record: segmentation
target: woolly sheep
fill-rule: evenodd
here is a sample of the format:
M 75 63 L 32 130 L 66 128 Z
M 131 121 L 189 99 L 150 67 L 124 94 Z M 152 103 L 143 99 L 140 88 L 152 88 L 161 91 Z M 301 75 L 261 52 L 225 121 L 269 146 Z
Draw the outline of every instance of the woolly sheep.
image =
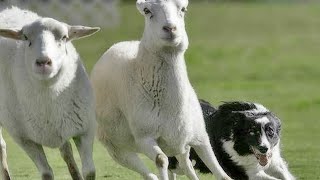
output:
M 220 179 L 230 179 L 220 166 L 211 148 L 200 106 L 196 95 L 189 81 L 184 58 L 184 54 L 188 46 L 188 40 L 185 28 L 184 17 L 188 3 L 188 0 L 137 0 L 137 9 L 145 16 L 145 29 L 141 41 L 121 42 L 113 46 L 102 56 L 93 69 L 91 79 L 96 97 L 96 108 L 98 125 L 98 138 L 106 147 L 112 158 L 120 164 L 139 173 L 146 179 L 158 179 L 156 175 L 152 174 L 136 154 L 141 152 L 154 161 L 160 173 L 160 179 L 168 179 L 168 156 L 176 156 L 188 177 L 192 179 L 198 179 L 189 159 L 190 146 L 194 148 L 210 169 Z
M 63 158 L 67 164 L 73 179 L 82 179 L 74 159 L 69 139 L 73 138 L 80 155 L 82 163 L 82 172 L 84 180 L 95 179 L 95 169 L 92 157 L 92 151 L 96 125 L 93 94 L 90 83 L 79 56 L 71 42 L 71 40 L 91 35 L 100 29 L 81 26 L 71 26 L 50 18 L 43 18 L 32 12 L 13 7 L 0 11 L 0 36 L 5 37 L 0 39 L 0 123 L 23 149 L 33 161 L 41 174 L 42 179 L 49 180 L 53 179 L 53 174 L 43 150 L 43 146 L 59 149 Z M 3 179 L 8 180 L 10 177 L 6 161 L 5 142 L 1 136 L 1 148 L 0 155 L 2 163 Z

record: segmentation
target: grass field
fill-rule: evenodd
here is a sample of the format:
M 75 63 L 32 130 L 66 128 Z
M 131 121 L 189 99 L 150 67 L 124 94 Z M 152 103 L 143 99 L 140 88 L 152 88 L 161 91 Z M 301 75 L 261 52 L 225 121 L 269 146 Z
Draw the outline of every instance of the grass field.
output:
M 223 4 L 191 3 L 186 19 L 187 29 L 190 41 L 190 46 L 186 54 L 186 60 L 190 79 L 199 96 L 218 106 L 221 101 L 236 100 L 242 100 L 260 102 L 277 114 L 283 121 L 282 142 L 283 155 L 289 164 L 291 170 L 295 176 L 302 180 L 315 180 L 320 179 L 320 135 L 319 131 L 320 91 L 320 4 L 262 4 L 258 3 L 248 4 Z M 118 28 L 103 30 L 94 36 L 75 43 L 89 71 L 104 51 L 114 43 L 120 41 L 140 38 L 143 28 L 143 19 L 133 5 L 121 5 L 122 20 Z M 141 179 L 139 175 L 120 166 L 113 161 L 99 142 L 95 142 L 94 156 L 97 172 L 97 179 L 117 179 L 126 180 Z M 8 161 L 14 179 L 23 180 L 40 179 L 33 163 L 19 147 L 5 134 L 8 147 Z M 47 155 L 55 174 L 57 180 L 70 179 L 67 169 L 57 150 L 46 149 Z M 213 179 L 210 175 L 201 175 L 200 179 Z M 149 166 L 156 171 L 151 162 L 146 160 Z M 79 163 L 78 152 L 76 156 Z M 186 179 L 184 176 L 178 179 Z

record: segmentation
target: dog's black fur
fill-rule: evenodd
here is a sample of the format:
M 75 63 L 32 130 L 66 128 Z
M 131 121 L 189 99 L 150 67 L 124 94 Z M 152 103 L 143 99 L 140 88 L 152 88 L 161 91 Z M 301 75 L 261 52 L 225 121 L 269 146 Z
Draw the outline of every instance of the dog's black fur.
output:
M 233 149 L 239 156 L 243 157 L 251 155 L 251 157 L 256 156 L 256 164 L 260 164 L 262 168 L 269 166 L 271 160 L 267 158 L 267 151 L 271 153 L 273 148 L 279 143 L 281 125 L 279 119 L 272 113 L 263 107 L 257 107 L 257 104 L 245 102 L 227 102 L 223 104 L 217 109 L 213 107 L 207 101 L 199 100 L 202 108 L 207 130 L 213 150 L 220 164 L 225 171 L 231 178 L 239 180 L 248 180 L 250 175 L 246 172 L 245 168 L 232 160 L 230 156 L 223 147 L 223 143 L 227 141 L 234 142 Z M 198 156 L 195 151 L 191 148 L 190 153 L 190 159 L 196 162 L 194 168 L 203 173 L 210 173 L 210 171 Z M 178 166 L 178 160 L 174 157 L 169 157 L 169 169 L 174 171 Z M 261 137 L 263 133 L 269 143 L 268 150 L 266 151 L 265 147 L 261 147 Z M 268 123 L 264 124 L 258 122 L 255 120 L 261 118 L 264 117 L 268 119 Z M 289 179 L 295 179 L 289 172 L 285 175 Z M 265 155 L 260 162 L 258 157 L 260 153 Z M 255 153 L 253 149 L 258 149 Z M 283 163 L 284 161 L 279 157 Z M 285 162 L 284 167 L 286 168 Z

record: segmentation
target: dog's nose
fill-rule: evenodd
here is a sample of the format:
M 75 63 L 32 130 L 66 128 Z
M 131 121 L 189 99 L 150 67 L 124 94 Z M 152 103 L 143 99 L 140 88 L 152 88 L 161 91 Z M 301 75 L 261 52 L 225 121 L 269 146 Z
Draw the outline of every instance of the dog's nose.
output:
M 258 146 L 258 150 L 262 153 L 267 153 L 268 149 L 268 147 L 264 146 Z

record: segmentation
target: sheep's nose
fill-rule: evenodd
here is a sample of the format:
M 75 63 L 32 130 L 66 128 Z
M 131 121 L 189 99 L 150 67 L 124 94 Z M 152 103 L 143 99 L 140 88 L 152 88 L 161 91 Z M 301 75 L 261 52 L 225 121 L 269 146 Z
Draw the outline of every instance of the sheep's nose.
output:
M 176 31 L 177 27 L 176 29 L 176 26 L 172 25 L 165 25 L 167 26 L 163 26 L 163 30 L 166 32 L 172 32 Z
M 267 153 L 268 149 L 268 147 L 264 146 L 258 146 L 258 150 L 262 153 Z
M 44 57 L 36 59 L 36 65 L 39 66 L 45 66 L 46 65 L 51 66 L 52 64 L 52 60 L 48 57 Z

